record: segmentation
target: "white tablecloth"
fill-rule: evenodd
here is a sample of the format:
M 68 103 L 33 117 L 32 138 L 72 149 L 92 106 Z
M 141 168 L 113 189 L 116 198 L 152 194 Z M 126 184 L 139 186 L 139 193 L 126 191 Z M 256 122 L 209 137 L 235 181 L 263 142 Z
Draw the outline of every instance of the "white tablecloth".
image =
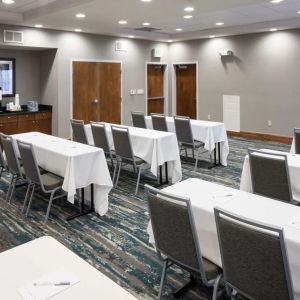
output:
M 89 263 L 82 259 L 67 248 L 51 237 L 43 237 L 4 252 L 0 253 L 0 277 L 1 287 L 0 298 L 3 300 L 21 300 L 23 299 L 19 294 L 17 290 L 25 285 L 37 280 L 46 274 L 63 269 L 67 271 L 75 277 L 79 279 L 79 282 L 60 293 L 52 297 L 53 300 L 94 300 L 98 299 L 113 300 L 119 299 L 126 300 L 138 300 L 113 281 L 90 265 Z
M 215 148 L 215 143 L 221 143 L 221 164 L 227 167 L 227 159 L 229 152 L 229 146 L 228 141 L 227 134 L 224 123 L 215 122 L 198 120 L 191 120 L 191 125 L 194 139 L 205 143 L 204 148 L 210 152 L 208 153 L 212 153 Z M 168 131 L 176 133 L 175 129 L 174 118 L 170 117 L 166 117 L 167 121 Z M 151 116 L 146 116 L 146 125 L 148 129 L 153 129 L 152 123 Z
M 29 132 L 31 133 L 17 134 L 12 136 L 15 142 L 17 140 L 33 144 L 37 160 L 39 165 L 46 170 L 65 178 L 62 187 L 68 194 L 68 200 L 74 204 L 74 197 L 77 189 L 89 186 L 90 184 L 94 184 L 94 189 L 95 211 L 103 216 L 108 210 L 108 194 L 113 186 L 106 160 L 103 150 L 90 146 L 48 135 L 36 132 Z
M 157 176 L 158 172 L 158 167 L 162 165 L 166 162 L 168 162 L 168 173 L 173 184 L 180 181 L 182 177 L 181 161 L 180 160 L 179 149 L 176 135 L 173 133 L 169 133 L 145 129 L 138 128 L 127 126 L 122 126 L 129 128 L 129 131 L 134 155 L 141 158 L 151 165 L 151 171 L 153 175 Z M 113 148 L 113 140 L 111 130 L 111 124 L 106 123 L 106 128 L 110 146 Z M 94 145 L 90 124 L 85 126 L 89 144 Z
M 222 267 L 214 214 L 214 208 L 218 207 L 237 215 L 270 225 L 284 227 L 285 239 L 287 249 L 288 259 L 290 266 L 294 290 L 295 299 L 300 299 L 300 261 L 299 257 L 300 249 L 300 208 L 289 204 L 241 191 L 198 179 L 189 179 L 164 189 L 164 191 L 177 196 L 182 196 L 190 198 L 195 220 L 196 228 L 199 239 L 202 255 L 216 264 Z M 149 240 L 152 244 L 154 241 L 151 224 L 149 222 L 148 231 L 150 237 Z
M 300 203 L 300 155 L 297 155 L 284 152 L 267 149 L 261 149 L 264 151 L 270 152 L 271 155 L 273 153 L 284 154 L 288 156 L 288 162 L 290 178 L 292 191 L 293 195 L 293 199 L 299 201 Z M 240 186 L 240 190 L 246 191 L 248 192 L 252 192 L 252 188 L 250 172 L 249 158 L 248 155 L 245 158 L 242 172 Z

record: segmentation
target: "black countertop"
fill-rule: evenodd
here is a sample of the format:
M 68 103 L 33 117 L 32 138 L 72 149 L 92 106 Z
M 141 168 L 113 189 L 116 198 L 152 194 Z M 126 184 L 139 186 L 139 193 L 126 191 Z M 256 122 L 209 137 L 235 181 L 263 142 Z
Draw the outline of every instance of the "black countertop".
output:
M 6 116 L 27 114 L 31 114 L 41 112 L 52 112 L 52 107 L 51 105 L 47 105 L 39 104 L 39 111 L 35 112 L 33 112 L 27 111 L 27 107 L 28 106 L 24 105 L 21 106 L 22 110 L 20 111 L 12 111 L 14 112 L 7 111 L 5 107 L 2 107 L 2 111 L 0 111 L 0 117 L 2 116 Z

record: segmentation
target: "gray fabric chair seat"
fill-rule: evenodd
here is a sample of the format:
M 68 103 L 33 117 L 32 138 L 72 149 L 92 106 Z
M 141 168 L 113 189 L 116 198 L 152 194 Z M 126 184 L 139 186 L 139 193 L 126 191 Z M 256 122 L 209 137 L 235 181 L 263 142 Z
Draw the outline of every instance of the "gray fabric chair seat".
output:
M 62 186 L 63 182 L 63 178 L 52 173 L 47 173 L 45 174 L 41 174 L 41 178 L 44 186 L 46 190 L 52 190 L 60 186 Z
M 139 166 L 145 163 L 147 162 L 142 159 L 136 156 L 134 156 L 134 159 L 137 166 Z M 122 158 L 122 161 L 125 162 L 132 163 L 132 161 L 130 159 Z
M 205 144 L 203 142 L 196 140 L 194 140 L 194 145 L 196 149 L 203 147 Z M 193 145 L 184 143 L 180 144 L 185 147 L 193 148 Z

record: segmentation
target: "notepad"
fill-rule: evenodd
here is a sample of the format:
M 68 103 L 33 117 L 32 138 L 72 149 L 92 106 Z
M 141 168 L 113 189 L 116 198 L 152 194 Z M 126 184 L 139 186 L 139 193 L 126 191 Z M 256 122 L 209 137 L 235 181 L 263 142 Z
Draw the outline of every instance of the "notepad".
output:
M 45 300 L 50 298 L 55 295 L 64 291 L 79 282 L 79 279 L 70 272 L 64 269 L 59 270 L 47 273 L 31 282 L 31 283 L 25 286 L 18 289 L 19 294 L 21 295 L 24 300 Z

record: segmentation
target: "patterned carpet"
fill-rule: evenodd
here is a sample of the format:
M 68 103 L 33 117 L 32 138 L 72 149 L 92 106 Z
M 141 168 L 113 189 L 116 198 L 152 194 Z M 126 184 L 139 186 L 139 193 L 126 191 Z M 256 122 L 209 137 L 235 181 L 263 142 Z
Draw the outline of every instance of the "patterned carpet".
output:
M 24 195 L 25 188 L 21 187 L 17 189 L 13 203 L 10 205 L 3 201 L 7 187 L 4 177 L 0 186 L 0 252 L 44 235 L 49 235 L 55 238 L 123 287 L 140 299 L 157 299 L 162 265 L 152 247 L 148 243 L 148 237 L 146 230 L 149 221 L 146 202 L 142 187 L 138 196 L 133 196 L 136 180 L 132 173 L 124 171 L 121 175 L 119 187 L 111 192 L 109 202 L 109 213 L 103 218 L 93 214 L 68 222 L 64 220 L 67 216 L 76 212 L 76 208 L 64 201 L 57 202 L 53 207 L 48 224 L 44 228 L 43 223 L 47 203 L 40 194 L 35 198 L 30 216 L 27 220 L 20 212 Z M 220 167 L 210 170 L 206 169 L 209 164 L 208 156 L 203 156 L 197 172 L 193 172 L 193 160 L 183 158 L 183 179 L 195 177 L 223 184 L 238 189 L 243 161 L 249 147 L 254 148 L 266 148 L 289 151 L 289 145 L 236 138 L 229 138 L 230 153 L 227 167 Z M 171 292 L 183 285 L 188 279 L 187 274 L 179 269 L 172 269 L 167 278 L 164 299 L 174 299 Z M 202 287 L 198 287 L 184 296 L 184 299 L 211 299 L 211 291 Z M 156 184 L 155 178 L 148 174 L 142 178 L 142 183 Z

